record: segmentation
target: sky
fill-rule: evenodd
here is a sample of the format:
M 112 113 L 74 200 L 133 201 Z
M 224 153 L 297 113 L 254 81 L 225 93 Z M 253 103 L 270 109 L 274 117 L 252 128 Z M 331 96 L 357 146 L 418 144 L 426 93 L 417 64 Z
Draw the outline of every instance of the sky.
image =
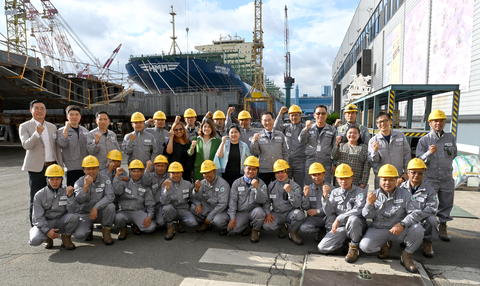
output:
M 110 68 L 126 74 L 125 65 L 131 55 L 161 54 L 170 50 L 172 30 L 170 11 L 170 6 L 174 5 L 176 28 L 177 42 L 182 52 L 196 51 L 193 46 L 211 44 L 213 40 L 218 40 L 220 36 L 235 35 L 245 38 L 246 42 L 252 42 L 254 23 L 254 1 L 236 0 L 210 1 L 204 0 L 180 0 L 163 1 L 141 0 L 51 0 L 59 13 L 81 40 L 101 63 L 105 62 L 120 43 L 122 47 Z M 284 26 L 285 4 L 288 8 L 288 17 L 292 75 L 299 87 L 300 95 L 321 96 L 321 86 L 331 85 L 331 66 L 360 0 L 304 0 L 300 1 L 286 0 L 282 1 L 264 0 L 262 8 L 264 39 L 263 64 L 267 77 L 280 87 L 284 88 L 283 77 L 285 69 Z M 70 40 L 78 58 L 86 62 L 89 58 Z M 6 36 L 6 20 L 0 22 L 0 32 Z M 30 0 L 39 11 L 43 10 L 40 0 Z M 27 45 L 35 45 L 34 40 Z

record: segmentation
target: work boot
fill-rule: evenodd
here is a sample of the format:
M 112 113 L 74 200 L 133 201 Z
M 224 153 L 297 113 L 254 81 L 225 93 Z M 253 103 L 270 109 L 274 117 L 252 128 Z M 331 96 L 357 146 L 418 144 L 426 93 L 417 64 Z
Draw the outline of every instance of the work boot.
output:
M 47 238 L 44 243 L 45 250 L 46 249 L 51 249 L 53 246 L 53 239 L 49 238 Z
M 401 262 L 400 260 L 401 265 L 405 267 L 408 272 L 414 273 L 418 273 L 418 269 L 417 268 L 413 262 L 413 253 L 408 253 L 410 252 L 403 251 L 401 257 Z
M 450 241 L 449 235 L 447 233 L 447 227 L 446 223 L 444 224 L 440 223 L 439 228 L 439 236 L 441 240 L 448 242 Z
M 210 226 L 209 224 L 203 223 L 200 227 L 196 229 L 196 232 L 205 232 Z M 180 233 L 180 230 L 179 231 Z
M 250 242 L 253 243 L 257 243 L 259 240 L 260 232 L 259 234 L 260 230 L 260 229 L 253 228 L 251 233 L 251 237 Z
M 167 234 L 165 236 L 165 240 L 172 240 L 175 234 L 175 227 L 172 223 L 172 225 L 167 226 Z
M 111 236 L 111 228 L 109 227 L 102 227 L 102 235 L 103 241 L 105 245 L 112 245 L 114 242 Z
M 353 263 L 357 261 L 359 254 L 359 249 L 358 245 L 355 245 L 351 243 L 349 243 L 349 247 L 347 255 L 345 257 L 345 261 L 349 263 Z
M 320 228 L 320 229 L 314 239 L 315 241 L 315 242 L 319 243 L 323 238 L 324 236 L 325 238 L 326 233 L 326 229 L 324 228 Z
M 381 259 L 387 259 L 389 256 L 389 252 L 392 246 L 392 242 L 391 241 L 387 241 L 381 248 L 379 255 L 378 253 L 378 258 Z
M 139 228 L 136 224 L 133 224 L 132 228 L 133 230 L 133 234 L 136 235 L 140 235 L 141 233 L 140 229 Z
M 84 240 L 86 241 L 90 241 L 93 240 L 93 223 L 90 228 L 90 232 L 89 233 Z
M 228 234 L 228 230 L 226 229 L 222 230 L 219 232 L 220 237 L 221 236 L 226 236 Z
M 126 239 L 127 235 L 127 227 L 123 227 L 125 228 L 122 228 L 119 230 L 118 239 L 119 240 L 121 241 Z
M 432 242 L 424 238 L 423 241 L 423 251 L 422 251 L 424 256 L 428 258 L 433 258 L 434 254 L 433 248 L 432 246 Z
M 279 230 L 278 237 L 283 239 L 284 238 L 288 237 L 287 236 L 287 228 L 285 224 L 282 224 L 282 225 Z
M 62 245 L 66 250 L 74 250 L 76 248 L 72 241 L 71 240 L 71 235 L 61 235 Z
M 185 233 L 185 227 L 183 222 L 181 221 L 180 220 L 177 227 L 177 231 L 180 233 Z
M 295 231 L 291 230 L 289 233 L 289 239 L 295 243 L 297 245 L 303 245 L 303 241 L 301 239 L 298 235 L 297 231 Z
M 243 236 L 247 236 L 251 234 L 251 227 L 249 223 L 246 228 L 243 230 L 242 235 Z

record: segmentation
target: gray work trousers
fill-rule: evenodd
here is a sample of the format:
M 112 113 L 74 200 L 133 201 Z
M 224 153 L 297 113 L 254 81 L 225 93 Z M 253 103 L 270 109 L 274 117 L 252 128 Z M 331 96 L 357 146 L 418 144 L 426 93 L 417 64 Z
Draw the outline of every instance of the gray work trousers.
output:
M 450 214 L 453 207 L 454 199 L 454 182 L 453 178 L 450 180 L 445 180 L 438 182 L 433 182 L 427 181 L 437 192 L 438 201 L 439 201 L 437 216 L 440 222 L 441 223 L 445 223 L 448 221 L 454 220 L 453 219 Z
M 73 236 L 78 239 L 85 239 L 91 231 L 91 227 L 93 223 L 101 223 L 105 227 L 112 227 L 114 222 L 116 213 L 114 203 L 109 203 L 104 209 L 97 211 L 97 217 L 93 222 L 90 218 L 90 213 L 83 214 L 79 214 L 79 224 Z
M 432 242 L 437 241 L 439 238 L 438 221 L 435 215 L 431 215 L 422 221 L 421 224 L 422 226 L 425 230 L 424 234 L 424 238 Z
M 406 245 L 405 251 L 409 253 L 413 253 L 421 246 L 424 234 L 424 230 L 422 226 L 418 223 L 410 227 L 403 230 L 399 235 L 395 235 L 390 232 L 390 229 L 379 229 L 370 227 L 365 234 L 362 239 L 360 243 L 360 248 L 363 252 L 368 253 L 378 252 L 385 243 L 389 241 L 393 241 L 404 242 Z
M 309 234 L 318 233 L 321 228 L 325 228 L 325 222 L 324 220 L 325 216 L 321 215 L 317 215 L 313 216 L 308 216 L 300 227 L 300 232 L 308 233 Z
M 139 230 L 146 233 L 153 232 L 156 228 L 156 224 L 153 218 L 150 224 L 146 229 L 143 225 L 143 221 L 147 218 L 148 214 L 144 211 L 142 210 L 138 210 L 136 211 L 118 211 L 115 217 L 115 227 L 118 228 L 123 228 L 133 223 L 138 226 Z
M 365 219 L 355 216 L 350 216 L 347 221 L 346 225 L 337 228 L 337 233 L 333 233 L 332 231 L 329 231 L 318 245 L 318 249 L 320 253 L 329 253 L 334 251 L 342 247 L 347 237 L 351 239 L 352 242 L 358 243 L 367 229 L 367 225 Z
M 220 230 L 225 230 L 227 229 L 228 221 L 229 217 L 226 210 L 222 212 L 221 212 L 214 216 L 213 221 L 212 219 L 211 224 L 215 227 Z M 213 209 L 207 205 L 202 205 L 202 210 L 200 214 L 196 214 L 196 209 L 197 205 L 196 204 L 192 204 L 190 208 L 190 210 L 195 217 L 196 221 L 200 224 L 203 223 Z
M 241 233 L 249 224 L 251 222 L 254 229 L 260 230 L 262 227 L 264 222 L 265 216 L 266 215 L 264 210 L 260 207 L 255 207 L 252 211 L 248 212 L 237 212 L 235 216 L 236 225 L 234 229 L 229 231 L 232 234 Z M 227 224 L 229 221 L 228 219 Z
M 165 218 L 164 220 L 163 213 L 163 206 L 160 206 L 155 208 L 155 222 L 157 227 L 162 227 L 166 225 Z
M 299 162 L 291 163 L 290 166 L 289 172 L 290 178 L 294 178 L 293 179 L 299 186 L 303 188 L 304 187 L 305 177 L 305 167 L 304 160 L 303 162 Z
M 173 205 L 169 204 L 164 206 L 163 207 L 163 216 L 165 220 L 167 226 L 169 226 L 173 224 L 175 220 L 180 220 L 186 225 L 190 227 L 193 227 L 198 225 L 194 215 L 191 213 L 189 209 L 176 209 Z
M 58 229 L 57 233 L 64 235 L 70 235 L 74 233 L 79 223 L 79 218 L 77 213 L 67 213 L 58 219 L 54 220 L 47 220 L 48 226 L 52 229 Z M 48 238 L 47 234 L 43 233 L 37 226 L 33 226 L 29 231 L 30 239 L 29 244 L 32 246 L 36 246 L 40 245 Z
M 277 229 L 285 223 L 289 224 L 288 231 L 298 231 L 305 218 L 305 212 L 299 209 L 295 209 L 288 212 L 282 213 L 270 212 L 274 217 L 272 224 L 266 223 L 263 224 L 263 228 L 268 231 L 272 231 Z

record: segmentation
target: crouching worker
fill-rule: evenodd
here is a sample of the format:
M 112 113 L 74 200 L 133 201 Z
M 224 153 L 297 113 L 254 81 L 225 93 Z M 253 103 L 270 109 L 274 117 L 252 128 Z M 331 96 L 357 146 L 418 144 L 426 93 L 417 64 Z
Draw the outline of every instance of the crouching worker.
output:
M 155 203 L 155 219 L 156 227 L 161 227 L 165 226 L 165 221 L 163 215 L 163 206 L 160 199 L 162 193 L 161 191 L 164 185 L 164 181 L 168 179 L 167 166 L 168 168 L 168 161 L 166 157 L 162 155 L 157 155 L 153 163 L 149 160 L 147 163 L 146 169 L 144 173 L 143 182 L 145 182 L 145 185 L 151 188 L 154 197 Z M 151 168 L 153 164 L 154 168 Z
M 117 168 L 121 167 L 121 163 L 123 158 L 121 152 L 115 149 L 109 152 L 107 156 L 107 168 L 101 169 L 100 173 L 108 176 L 112 182 L 116 174 Z M 128 175 L 126 171 L 125 171 L 120 175 L 120 179 L 121 178 Z
M 102 223 L 102 234 L 103 242 L 107 245 L 112 245 L 113 241 L 111 237 L 111 230 L 115 217 L 115 205 L 113 204 L 114 198 L 113 188 L 109 176 L 99 173 L 99 162 L 96 157 L 89 155 L 84 158 L 82 162 L 82 167 L 85 175 L 79 178 L 75 183 L 75 198 L 79 206 L 79 224 L 73 236 L 79 239 L 84 239 L 90 242 L 93 238 L 93 223 Z
M 49 249 L 53 247 L 53 239 L 58 238 L 61 234 L 62 246 L 69 250 L 75 249 L 75 245 L 71 242 L 71 236 L 79 224 L 78 214 L 74 213 L 76 209 L 75 197 L 73 195 L 74 189 L 72 186 L 62 187 L 62 182 L 64 174 L 63 168 L 56 164 L 52 164 L 46 170 L 45 175 L 47 178 L 47 186 L 39 190 L 35 195 L 33 201 L 33 212 L 32 221 L 34 225 L 30 230 L 30 245 L 37 246 L 45 242 L 45 248 Z
M 300 228 L 300 231 L 311 234 L 317 234 L 314 239 L 318 244 L 326 233 L 325 213 L 320 202 L 324 192 L 330 192 L 332 186 L 324 181 L 325 175 L 325 170 L 322 164 L 315 162 L 309 166 L 309 175 L 311 176 L 313 183 L 304 187 L 302 199 L 302 209 L 307 212 L 308 216 Z
M 191 182 L 187 181 L 182 178 L 184 170 L 182 165 L 178 162 L 174 162 L 169 165 L 168 171 L 170 174 L 170 178 L 165 181 L 162 190 L 160 201 L 164 206 L 163 209 L 163 214 L 167 227 L 167 233 L 164 240 L 171 240 L 175 234 L 174 220 L 180 220 L 177 230 L 181 233 L 185 232 L 184 224 L 190 227 L 196 227 L 198 224 L 194 216 L 189 209 L 189 199 L 194 187 Z
M 216 166 L 212 160 L 205 160 L 201 165 L 200 171 L 203 175 L 204 179 L 201 181 L 197 180 L 194 187 L 194 191 L 192 192 L 193 202 L 191 206 L 190 211 L 195 215 L 197 222 L 203 224 L 195 231 L 200 232 L 204 232 L 212 225 L 220 230 L 220 235 L 227 235 L 228 215 L 226 209 L 228 205 L 230 191 L 230 187 L 226 181 L 223 178 L 216 176 Z
M 254 156 L 248 156 L 244 162 L 244 175 L 233 182 L 230 192 L 230 197 L 229 202 L 228 213 L 230 220 L 228 223 L 228 229 L 231 234 L 241 233 L 245 236 L 251 235 L 250 242 L 256 244 L 259 240 L 260 230 L 262 227 L 265 217 L 265 212 L 262 207 L 266 203 L 267 197 L 267 186 L 261 179 L 257 177 L 259 168 L 260 167 L 259 160 Z M 249 226 L 251 221 L 253 229 Z
M 348 263 L 353 263 L 358 259 L 359 253 L 359 243 L 367 228 L 366 222 L 362 215 L 362 210 L 365 204 L 365 200 L 367 191 L 359 187 L 352 185 L 354 173 L 349 165 L 345 164 L 340 164 L 335 171 L 335 176 L 340 187 L 328 192 L 324 190 L 322 200 L 322 206 L 325 213 L 327 222 L 333 222 L 331 225 L 327 224 L 327 228 L 331 229 L 319 243 L 318 248 L 320 253 L 330 253 L 342 247 L 347 238 L 350 238 L 349 249 L 345 259 Z
M 369 253 L 380 251 L 378 257 L 386 260 L 389 256 L 389 251 L 392 245 L 392 241 L 405 242 L 406 246 L 405 251 L 402 252 L 400 263 L 405 267 L 407 271 L 414 273 L 418 271 L 413 261 L 413 254 L 420 246 L 422 242 L 424 230 L 421 225 L 413 220 L 411 214 L 407 214 L 407 206 L 411 196 L 409 192 L 402 188 L 396 187 L 396 181 L 399 176 L 397 170 L 393 165 L 385 164 L 379 170 L 378 175 L 380 179 L 380 188 L 368 194 L 367 201 L 362 211 L 364 218 L 371 218 L 373 221 L 360 243 L 360 247 L 364 252 Z
M 285 238 L 287 235 L 287 228 L 286 223 L 289 223 L 288 232 L 289 239 L 298 245 L 302 245 L 303 242 L 297 233 L 305 218 L 304 212 L 300 209 L 301 205 L 302 197 L 301 187 L 296 183 L 288 178 L 288 173 L 289 165 L 284 159 L 278 159 L 273 166 L 273 170 L 275 174 L 276 180 L 270 183 L 268 187 L 268 192 L 269 198 L 264 206 L 264 210 L 266 214 L 263 226 L 265 230 L 275 230 L 280 228 L 278 236 L 280 238 Z M 273 211 L 270 210 L 270 206 L 272 206 Z
M 113 182 L 114 192 L 118 197 L 119 210 L 115 217 L 115 227 L 120 228 L 118 240 L 125 240 L 127 235 L 127 225 L 133 224 L 133 230 L 134 234 L 141 234 L 142 231 L 147 233 L 155 231 L 156 225 L 152 220 L 154 213 L 154 208 L 155 202 L 150 188 L 146 187 L 143 183 L 142 178 L 145 167 L 140 160 L 134 159 L 129 166 L 130 178 L 126 177 L 120 178 L 120 175 L 124 172 L 123 168 L 118 168 Z

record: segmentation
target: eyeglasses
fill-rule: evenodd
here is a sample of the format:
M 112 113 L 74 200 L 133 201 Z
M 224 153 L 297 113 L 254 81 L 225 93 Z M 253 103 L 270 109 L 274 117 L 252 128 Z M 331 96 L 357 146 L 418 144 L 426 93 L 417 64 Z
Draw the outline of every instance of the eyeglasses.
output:
M 286 170 L 283 170 L 275 172 L 278 174 L 282 174 L 288 172 Z
M 391 119 L 383 119 L 385 120 L 380 120 L 375 122 L 379 125 L 383 124 L 387 124 L 390 120 Z
M 323 116 L 328 114 L 325 112 L 317 112 L 314 114 L 318 115 L 322 115 Z
M 412 175 L 417 176 L 418 175 L 419 176 L 423 176 L 424 174 L 424 172 L 413 171 L 409 171 Z
M 183 131 L 183 129 L 174 129 L 174 132 L 179 132 Z

